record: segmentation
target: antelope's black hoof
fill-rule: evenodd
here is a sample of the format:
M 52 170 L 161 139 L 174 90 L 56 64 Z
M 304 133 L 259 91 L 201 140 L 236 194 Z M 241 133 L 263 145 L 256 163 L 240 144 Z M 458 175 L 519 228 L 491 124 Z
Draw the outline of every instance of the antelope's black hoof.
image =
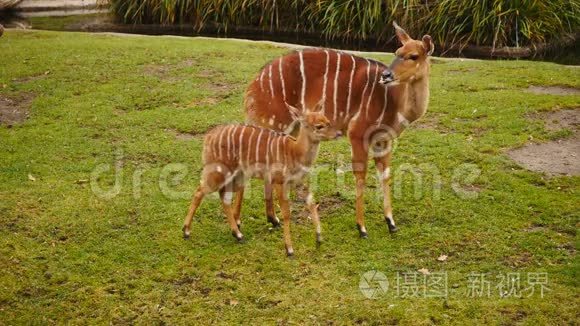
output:
M 239 243 L 245 243 L 245 239 L 244 239 L 243 235 L 239 234 L 234 231 L 232 231 L 232 235 L 238 242 Z
M 320 248 L 320 247 L 322 243 L 322 239 L 321 234 L 316 234 L 316 247 L 319 248 Z
M 295 258 L 294 257 L 294 252 L 292 251 L 287 251 L 286 253 L 288 258 L 291 259 Z
M 187 234 L 185 230 L 185 225 L 182 229 L 183 235 L 183 239 L 188 240 L 190 238 L 190 234 Z
M 392 219 L 386 218 L 385 217 L 385 222 L 386 222 L 390 233 L 395 233 L 399 230 L 398 229 L 391 220 Z
M 357 230 L 358 228 L 360 238 L 366 239 L 368 238 L 368 234 L 367 234 L 366 230 L 363 230 L 360 225 L 357 224 Z
M 274 228 L 276 228 L 280 227 L 280 223 L 278 219 L 276 217 L 268 216 L 267 217 L 268 221 L 271 223 Z

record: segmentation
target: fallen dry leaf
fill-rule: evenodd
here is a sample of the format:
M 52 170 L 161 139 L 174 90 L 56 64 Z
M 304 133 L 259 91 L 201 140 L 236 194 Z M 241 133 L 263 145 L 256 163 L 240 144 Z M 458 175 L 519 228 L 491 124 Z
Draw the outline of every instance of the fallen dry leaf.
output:
M 417 271 L 424 275 L 430 275 L 430 273 L 428 269 L 424 268 L 420 269 Z
M 229 305 L 234 306 L 238 305 L 239 301 L 234 299 L 230 299 L 229 301 Z
M 36 181 L 36 178 L 30 174 L 28 174 L 28 179 L 31 181 Z
M 441 262 L 442 262 L 447 260 L 448 256 L 446 255 L 441 255 L 436 259 Z

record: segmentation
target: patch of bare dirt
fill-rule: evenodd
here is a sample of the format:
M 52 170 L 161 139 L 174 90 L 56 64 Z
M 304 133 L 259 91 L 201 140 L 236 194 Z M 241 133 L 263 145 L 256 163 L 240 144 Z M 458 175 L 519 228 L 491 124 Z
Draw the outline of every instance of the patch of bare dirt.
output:
M 49 75 L 50 73 L 50 71 L 48 70 L 44 72 L 45 73 L 35 75 L 27 76 L 19 78 L 12 79 L 12 82 L 19 84 L 22 83 L 26 83 L 42 79 Z
M 564 175 L 573 176 L 580 175 L 580 110 L 560 110 L 544 115 L 543 119 L 548 130 L 556 131 L 564 128 L 571 129 L 574 133 L 572 137 L 539 144 L 529 144 L 523 147 L 509 151 L 508 155 L 522 166 L 530 170 L 543 173 L 550 175 Z
M 526 91 L 536 94 L 562 95 L 580 95 L 580 89 L 562 86 L 529 86 Z
M 540 144 L 530 144 L 525 146 L 508 152 L 508 155 L 519 164 L 527 169 L 537 172 L 545 173 L 549 175 L 562 175 L 575 176 L 580 175 L 580 136 L 577 135 L 570 139 L 561 140 Z
M 413 123 L 412 126 L 417 129 L 437 130 L 441 132 L 447 132 L 446 128 L 441 125 L 440 121 L 443 114 L 434 112 L 428 112 L 427 114 L 418 120 Z
M 573 131 L 578 131 L 580 128 L 580 108 L 576 109 L 569 109 L 552 112 L 545 114 L 542 118 L 545 122 L 546 129 L 551 131 L 555 131 L 559 130 L 563 128 L 570 129 Z
M 518 253 L 517 253 L 505 259 L 508 266 L 513 267 L 511 268 L 516 268 L 530 265 L 533 260 L 533 255 L 530 253 L 526 251 Z
M 144 66 L 143 70 L 145 74 L 158 77 L 163 78 L 167 77 L 170 71 L 170 67 L 166 65 L 150 64 Z
M 202 106 L 212 106 L 220 102 L 220 99 L 219 99 L 215 97 L 206 97 L 199 99 L 195 99 L 188 105 L 193 107 Z
M 30 93 L 21 93 L 16 96 L 8 97 L 0 95 L 0 124 L 4 124 L 10 127 L 17 124 L 21 123 L 26 120 L 29 116 L 29 110 L 32 102 L 34 98 L 34 95 Z
M 343 206 L 344 202 L 344 199 L 340 197 L 341 196 L 337 193 L 330 196 L 325 196 L 320 198 L 319 207 L 319 214 L 321 214 L 321 216 L 323 212 L 326 212 L 333 211 Z
M 225 96 L 226 97 L 234 92 L 236 88 L 236 85 L 221 82 L 217 82 L 213 81 L 205 85 L 206 88 L 211 91 L 219 95 Z
M 196 61 L 195 60 L 190 58 L 191 59 L 188 59 L 184 60 L 181 64 L 182 67 L 191 67 L 195 65 L 196 65 Z
M 524 232 L 532 233 L 537 232 L 543 232 L 547 231 L 547 228 L 543 226 L 535 224 L 531 225 L 531 226 L 524 229 Z
M 205 69 L 196 74 L 198 77 L 202 77 L 206 78 L 211 77 L 216 75 L 214 70 Z
M 166 129 L 164 130 L 174 135 L 177 140 L 186 141 L 198 138 L 202 138 L 204 134 L 203 132 L 183 132 L 173 129 Z
M 477 72 L 478 70 L 477 68 L 473 67 L 461 67 L 463 68 L 449 69 L 446 72 L 449 74 L 455 74 L 468 73 Z

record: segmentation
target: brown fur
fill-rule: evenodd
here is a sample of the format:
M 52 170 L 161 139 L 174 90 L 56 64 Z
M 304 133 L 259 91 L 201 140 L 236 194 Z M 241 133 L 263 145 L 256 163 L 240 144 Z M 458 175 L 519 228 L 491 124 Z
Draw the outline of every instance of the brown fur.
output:
M 228 125 L 215 127 L 205 135 L 202 159 L 204 166 L 199 186 L 194 195 L 184 223 L 183 231 L 186 238 L 190 236 L 192 219 L 204 196 L 210 193 L 219 191 L 223 207 L 233 234 L 240 242 L 244 238 L 239 229 L 241 222 L 239 216 L 243 194 L 243 188 L 248 178 L 258 178 L 265 179 L 267 184 L 273 184 L 277 191 L 283 216 L 284 228 L 284 239 L 288 255 L 293 253 L 289 225 L 290 218 L 288 198 L 288 187 L 295 182 L 301 181 L 314 161 L 320 141 L 335 136 L 337 132 L 331 128 L 328 119 L 320 112 L 305 111 L 301 114 L 296 108 L 289 108 L 300 122 L 301 126 L 297 139 L 268 129 L 252 126 Z M 308 199 L 308 205 L 316 227 L 317 239 L 320 239 L 320 228 L 316 204 Z M 232 208 L 233 194 L 239 191 L 236 200 Z M 271 189 L 268 198 L 272 198 Z
M 285 104 L 304 108 L 308 108 L 319 102 L 323 104 L 325 116 L 331 121 L 332 127 L 341 130 L 348 135 L 352 148 L 352 158 L 353 170 L 356 180 L 356 220 L 361 236 L 365 237 L 363 197 L 369 152 L 372 146 L 374 150 L 374 157 L 384 193 L 384 215 L 391 231 L 396 231 L 392 214 L 390 195 L 389 174 L 392 140 L 400 135 L 408 124 L 420 118 L 427 110 L 429 95 L 429 56 L 433 50 L 433 45 L 430 37 L 426 35 L 419 41 L 411 39 L 404 30 L 395 24 L 396 34 L 403 46 L 396 51 L 396 58 L 389 68 L 381 63 L 348 54 L 326 49 L 312 49 L 292 53 L 277 59 L 266 65 L 247 89 L 245 100 L 246 114 L 248 122 L 279 131 L 290 130 L 293 120 Z M 389 69 L 393 73 L 394 81 L 387 85 L 380 84 L 382 73 Z M 266 195 L 267 207 L 271 206 L 270 199 Z M 336 67 L 340 56 L 340 66 Z

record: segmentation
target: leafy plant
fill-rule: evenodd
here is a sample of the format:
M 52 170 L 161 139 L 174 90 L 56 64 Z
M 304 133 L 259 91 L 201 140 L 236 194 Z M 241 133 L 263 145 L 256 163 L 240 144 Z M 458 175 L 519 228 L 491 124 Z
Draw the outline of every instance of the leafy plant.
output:
M 319 0 L 315 1 L 295 0 L 286 1 L 274 0 L 111 0 L 112 11 L 125 23 L 150 23 L 167 24 L 190 23 L 201 29 L 212 24 L 225 31 L 232 26 L 241 27 L 256 27 L 271 31 L 288 31 L 318 33 L 329 39 L 360 40 L 375 39 L 381 41 L 388 40 L 393 36 L 390 22 L 397 21 L 415 35 L 429 32 L 439 44 L 463 47 L 470 44 L 498 47 L 536 45 L 560 39 L 564 36 L 577 33 L 580 25 L 580 0 L 558 0 L 550 1 L 528 0 L 396 0 Z

